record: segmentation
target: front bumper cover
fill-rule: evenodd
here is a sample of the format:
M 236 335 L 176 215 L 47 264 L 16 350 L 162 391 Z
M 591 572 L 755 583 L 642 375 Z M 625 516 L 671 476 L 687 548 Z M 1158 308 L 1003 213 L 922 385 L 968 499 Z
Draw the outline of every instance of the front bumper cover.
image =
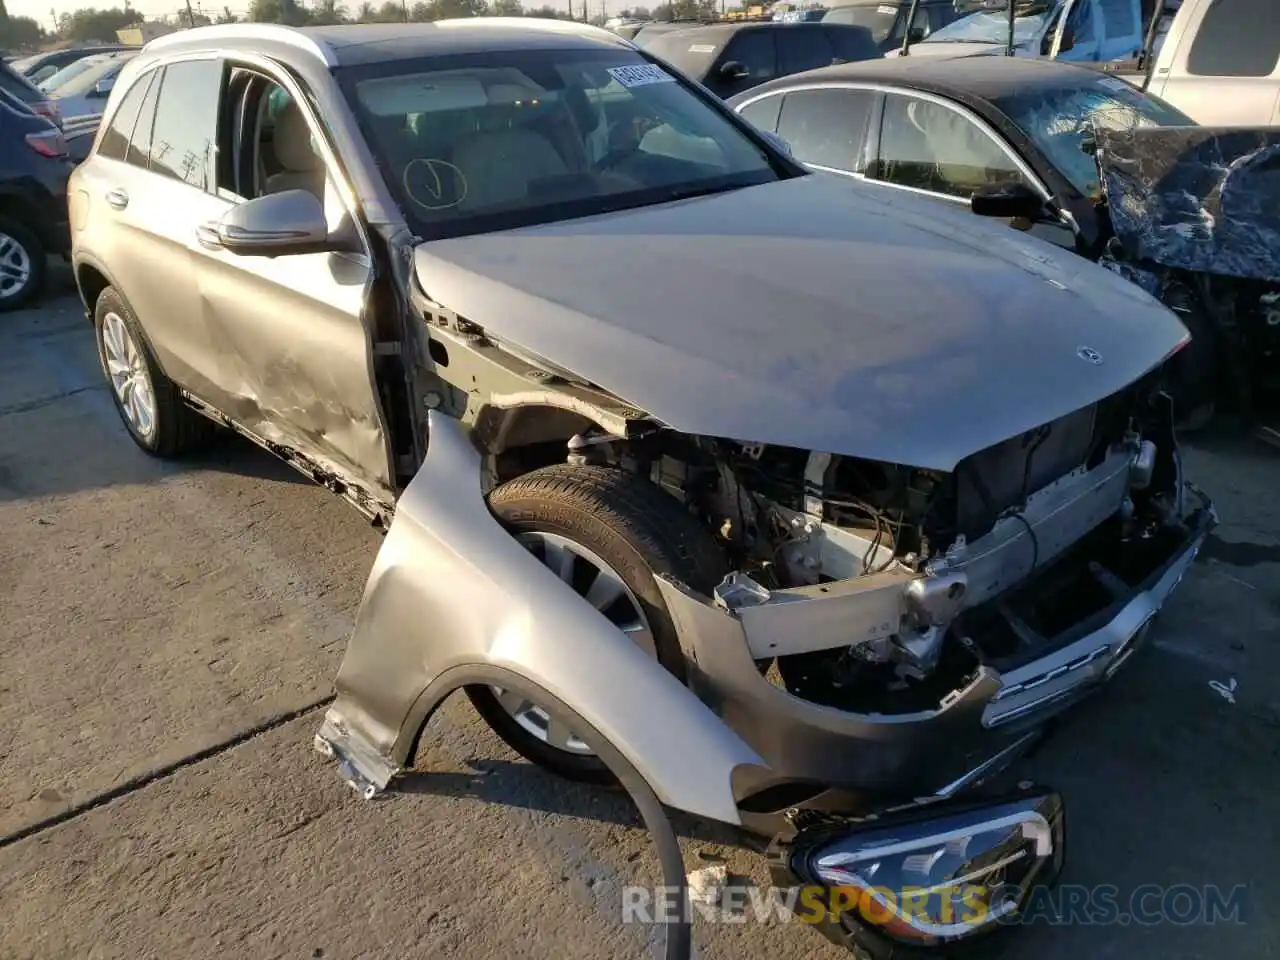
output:
M 742 621 L 667 578 L 658 582 L 687 646 L 691 684 L 701 699 L 767 762 L 769 773 L 738 784 L 740 798 L 785 783 L 807 783 L 854 792 L 881 802 L 951 794 L 991 766 L 991 761 L 1029 744 L 1046 721 L 1108 680 L 1142 642 L 1147 626 L 1189 568 L 1216 518 L 1208 498 L 1191 488 L 1198 503 L 1184 519 L 1185 535 L 1167 560 L 1134 589 L 1101 612 L 1055 637 L 1039 638 L 1047 653 L 1003 673 L 989 665 L 980 666 L 966 685 L 950 694 L 936 709 L 906 714 L 857 714 L 800 699 L 762 675 L 753 657 Z M 833 633 L 830 647 L 839 646 L 839 633 Z

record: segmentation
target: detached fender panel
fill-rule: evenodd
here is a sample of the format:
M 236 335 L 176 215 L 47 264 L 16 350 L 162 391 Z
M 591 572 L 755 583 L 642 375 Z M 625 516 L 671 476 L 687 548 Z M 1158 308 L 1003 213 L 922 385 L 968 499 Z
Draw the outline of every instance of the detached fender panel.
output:
M 443 698 L 463 684 L 488 676 L 512 675 L 568 706 L 614 747 L 642 775 L 665 805 L 736 825 L 740 820 L 731 782 L 735 768 L 765 763 L 693 694 L 541 564 L 503 529 L 486 506 L 481 487 L 481 459 L 458 421 L 434 411 L 429 414 L 428 450 L 422 467 L 404 493 L 369 580 L 337 682 L 337 697 L 320 735 L 367 782 L 380 788 L 405 764 L 420 729 Z

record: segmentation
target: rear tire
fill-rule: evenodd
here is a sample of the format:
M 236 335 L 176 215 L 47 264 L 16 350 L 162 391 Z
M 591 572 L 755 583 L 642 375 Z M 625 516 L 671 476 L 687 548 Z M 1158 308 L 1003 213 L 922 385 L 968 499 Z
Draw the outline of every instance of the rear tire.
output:
M 585 598 L 606 574 L 620 579 L 626 594 L 597 607 L 627 633 L 637 611 L 644 627 L 628 633 L 677 678 L 685 682 L 685 662 L 676 629 L 656 583 L 655 574 L 667 574 L 701 592 L 710 593 L 729 571 L 726 559 L 710 534 L 677 501 L 646 481 L 622 470 L 596 466 L 557 465 L 534 471 L 496 488 L 489 496 L 490 508 L 504 526 L 527 546 L 546 563 L 552 559 L 545 546 L 549 543 L 558 562 L 566 549 L 578 557 L 563 576 Z M 592 754 L 551 745 L 550 725 L 545 738 L 530 732 L 530 722 L 521 723 L 490 686 L 472 686 L 466 692 L 480 715 L 512 749 L 538 766 L 575 781 L 608 785 L 615 781 L 605 764 Z M 626 677 L 601 677 L 600 685 L 626 684 Z M 602 563 L 598 577 L 589 569 Z
M 0 312 L 8 312 L 25 306 L 44 289 L 47 264 L 47 254 L 37 235 L 23 223 L 8 216 L 0 216 Z
M 216 425 L 190 408 L 184 401 L 178 387 L 164 375 L 154 357 L 134 313 L 122 296 L 113 287 L 106 287 L 95 304 L 94 327 L 100 362 L 122 421 L 135 443 L 148 454 L 161 458 L 175 458 L 207 446 L 216 434 Z

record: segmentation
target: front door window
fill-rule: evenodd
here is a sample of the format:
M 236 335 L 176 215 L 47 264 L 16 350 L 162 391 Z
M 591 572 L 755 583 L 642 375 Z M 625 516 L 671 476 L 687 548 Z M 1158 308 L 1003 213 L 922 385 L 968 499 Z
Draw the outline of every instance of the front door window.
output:
M 873 176 L 885 182 L 966 200 L 982 185 L 1026 179 L 1008 152 L 985 131 L 958 110 L 935 101 L 907 95 L 889 94 L 886 98 L 878 159 Z

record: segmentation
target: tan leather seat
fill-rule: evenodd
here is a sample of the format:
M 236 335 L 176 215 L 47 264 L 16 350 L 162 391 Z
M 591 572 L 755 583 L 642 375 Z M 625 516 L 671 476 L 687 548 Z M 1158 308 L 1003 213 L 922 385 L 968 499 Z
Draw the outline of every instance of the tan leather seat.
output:
M 325 177 L 323 161 L 312 145 L 311 133 L 301 109 L 294 103 L 290 102 L 276 119 L 273 136 L 273 150 L 282 171 L 267 178 L 264 191 L 269 194 L 294 189 L 308 190 L 323 202 Z
M 452 162 L 462 172 L 466 182 L 466 192 L 458 206 L 461 210 L 480 209 L 520 200 L 528 196 L 530 184 L 539 179 L 568 174 L 568 167 L 548 139 L 535 131 L 518 128 L 510 128 L 475 134 L 460 141 L 454 151 Z

